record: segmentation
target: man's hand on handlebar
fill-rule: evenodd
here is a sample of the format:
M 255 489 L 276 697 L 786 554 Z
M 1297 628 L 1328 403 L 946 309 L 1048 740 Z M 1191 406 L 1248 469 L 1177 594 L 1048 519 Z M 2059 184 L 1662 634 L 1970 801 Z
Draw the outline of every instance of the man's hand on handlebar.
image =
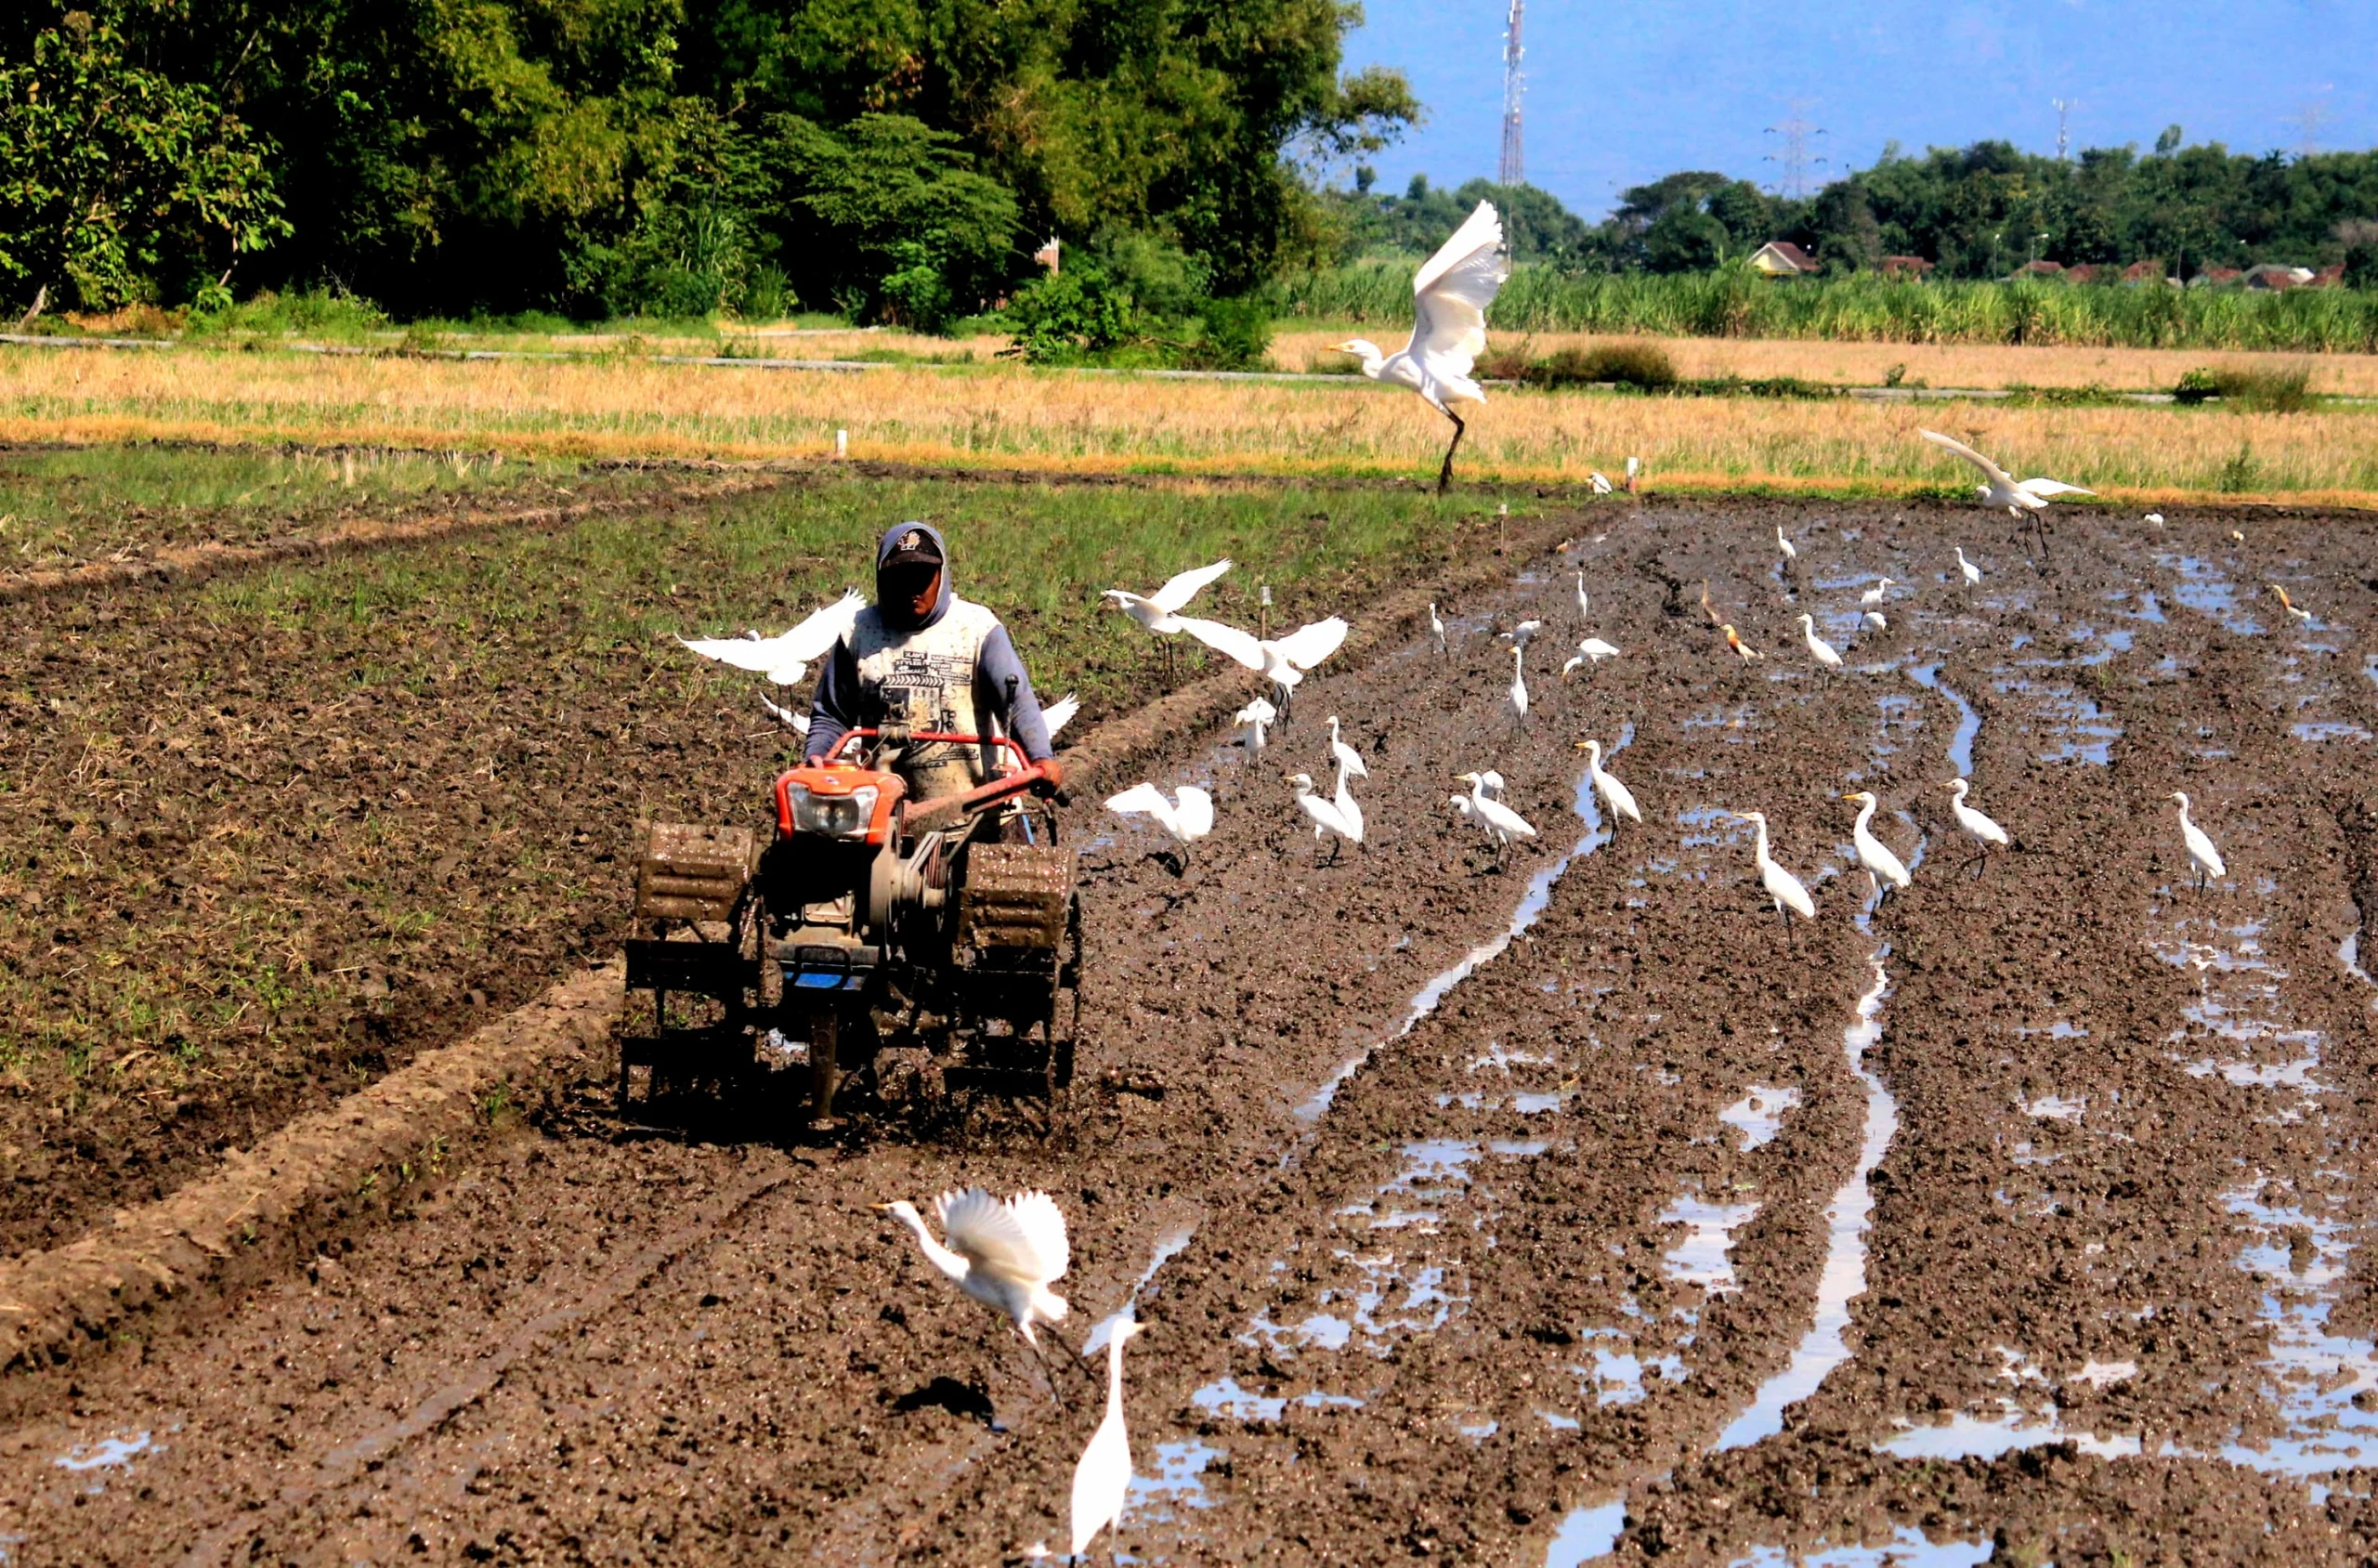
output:
M 1034 764 L 1043 782 L 1034 792 L 1045 795 L 1054 795 L 1061 791 L 1063 783 L 1063 766 L 1054 757 L 1039 761 Z

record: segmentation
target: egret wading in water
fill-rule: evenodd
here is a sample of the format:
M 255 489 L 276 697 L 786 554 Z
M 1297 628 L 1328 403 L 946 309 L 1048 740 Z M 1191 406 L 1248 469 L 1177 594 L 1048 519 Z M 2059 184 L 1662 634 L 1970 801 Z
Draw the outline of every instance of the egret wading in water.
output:
M 1145 1326 L 1132 1319 L 1119 1319 L 1112 1324 L 1107 1348 L 1107 1382 L 1105 1414 L 1077 1463 L 1070 1499 L 1071 1557 L 1082 1558 L 1100 1531 L 1118 1524 L 1133 1474 L 1123 1403 L 1123 1349 L 1129 1339 L 1145 1331 Z
M 1875 586 L 1863 592 L 1861 596 L 1861 605 L 1873 606 L 1887 601 L 1888 589 L 1894 585 L 1894 581 L 1883 576 Z
M 1594 789 L 1614 817 L 1623 817 L 1640 825 L 1643 821 L 1639 808 L 1629 790 L 1602 765 L 1601 742 L 1597 739 L 1588 738 L 1575 743 L 1575 748 L 1588 752 L 1589 776 Z
M 1467 426 L 1448 405 L 1452 401 L 1485 402 L 1484 393 L 1470 374 L 1486 343 L 1484 312 L 1509 274 L 1502 255 L 1503 230 L 1494 205 L 1482 201 L 1470 216 L 1419 270 L 1414 280 L 1415 324 L 1406 346 L 1391 357 L 1366 339 L 1351 339 L 1333 347 L 1359 358 L 1365 377 L 1410 388 L 1454 424 L 1454 434 L 1444 458 L 1436 489 L 1442 495 L 1450 486 L 1456 454 Z
M 1511 642 L 1515 648 L 1523 649 L 1542 628 L 1543 621 L 1532 619 L 1520 621 L 1509 629 L 1497 634 L 1500 639 Z
M 1762 812 L 1747 811 L 1733 813 L 1740 819 L 1752 823 L 1755 830 L 1754 857 L 1763 888 L 1789 929 L 1789 913 L 1797 913 L 1811 922 L 1815 917 L 1814 904 L 1803 882 L 1774 860 L 1770 853 L 1767 820 Z
M 1913 881 L 1907 869 L 1892 851 L 1872 833 L 1870 825 L 1877 808 L 1877 799 L 1872 792 L 1863 791 L 1844 794 L 1843 800 L 1861 804 L 1853 829 L 1853 843 L 1858 859 L 1874 880 L 1878 899 L 1883 895 L 1887 884 L 1892 890 L 1905 890 Z
M 1843 661 L 1838 652 L 1814 632 L 1812 615 L 1803 614 L 1799 619 L 1804 630 L 1804 639 L 1810 652 L 1819 665 L 1827 668 L 1840 668 Z
M 1153 783 L 1144 782 L 1104 801 L 1105 809 L 1126 816 L 1145 815 L 1156 822 L 1177 845 L 1173 868 L 1175 875 L 1184 874 L 1190 845 L 1210 833 L 1215 820 L 1211 795 L 1202 788 L 1182 785 L 1170 803 Z
M 1559 675 L 1563 679 L 1582 666 L 1601 661 L 1606 659 L 1619 656 L 1621 649 L 1597 636 L 1589 636 L 1579 643 L 1577 653 L 1563 663 Z
M 2207 834 L 2189 819 L 2190 801 L 2185 791 L 2175 791 L 2167 798 L 2178 804 L 2179 822 L 2186 849 L 2194 869 L 2197 888 L 2201 891 L 2208 885 L 2211 879 L 2226 877 L 2226 866 L 2219 853 Z
M 1523 647 L 1516 647 L 1512 649 L 1514 657 L 1514 677 L 1507 697 L 1508 704 L 1512 714 L 1515 727 L 1524 723 L 1528 712 L 1529 699 L 1523 676 Z
M 1456 776 L 1456 781 L 1471 785 L 1471 791 L 1466 802 L 1469 814 L 1496 843 L 1498 866 L 1509 844 L 1520 839 L 1536 837 L 1536 830 L 1510 807 L 1486 794 L 1484 776 L 1476 771 Z
M 1986 862 L 1990 846 L 2008 847 L 2010 843 L 2009 836 L 2000 825 L 1979 810 L 1967 804 L 1968 780 L 1961 777 L 1942 783 L 1940 787 L 1953 791 L 1952 815 L 1961 830 L 1976 841 L 1975 876 L 1979 877 Z
M 1297 773 L 1288 777 L 1297 803 L 1305 818 L 1313 825 L 1316 842 L 1333 834 L 1338 842 L 1332 844 L 1331 863 L 1335 863 L 1341 843 L 1348 842 L 1361 844 L 1363 830 L 1359 820 L 1350 821 L 1334 801 L 1322 797 L 1314 791 L 1313 782 L 1308 774 Z M 1339 793 L 1344 793 L 1341 777 Z
M 905 1199 L 876 1207 L 908 1228 L 928 1261 L 965 1295 L 1006 1317 L 1039 1359 L 1041 1352 L 1033 1326 L 1060 1324 L 1068 1313 L 1068 1302 L 1047 1288 L 1069 1267 L 1069 1248 L 1063 1213 L 1045 1193 L 1027 1190 L 1002 1202 L 979 1186 L 941 1194 L 934 1203 L 947 1243 L 933 1238 L 915 1207 Z

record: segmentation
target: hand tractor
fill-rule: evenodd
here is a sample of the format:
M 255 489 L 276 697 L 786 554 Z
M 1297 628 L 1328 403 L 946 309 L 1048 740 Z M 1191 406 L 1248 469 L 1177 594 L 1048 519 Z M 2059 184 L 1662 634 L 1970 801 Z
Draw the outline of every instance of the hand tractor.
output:
M 886 1047 L 921 1048 L 930 1055 L 918 1077 L 927 1094 L 971 1092 L 1045 1100 L 1054 1117 L 1073 1076 L 1082 937 L 1073 851 L 1058 846 L 1052 786 L 1012 739 L 886 727 L 851 730 L 820 763 L 788 769 L 774 783 L 774 833 L 764 848 L 749 828 L 651 824 L 640 864 L 626 987 L 652 994 L 651 1033 L 622 1036 L 618 1096 L 622 1114 L 630 1103 L 633 1066 L 651 1069 L 649 1087 L 707 1079 L 729 1094 L 759 1078 L 763 1053 L 806 1055 L 811 1124 L 829 1128 L 845 1074 L 872 1072 Z M 960 795 L 914 802 L 893 764 L 906 747 L 982 746 L 998 759 L 998 777 Z

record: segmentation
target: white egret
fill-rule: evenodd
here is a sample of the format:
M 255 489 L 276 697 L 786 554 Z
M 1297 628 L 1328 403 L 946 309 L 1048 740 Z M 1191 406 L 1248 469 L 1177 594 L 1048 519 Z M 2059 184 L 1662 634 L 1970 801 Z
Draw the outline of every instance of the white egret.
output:
M 2241 530 L 2232 529 L 2230 537 L 2233 543 L 2241 545 L 2245 543 L 2245 537 Z
M 1368 777 L 1367 766 L 1356 750 L 1341 738 L 1339 721 L 1336 715 L 1330 715 L 1326 721 L 1330 738 L 1330 748 L 1336 765 L 1340 773 L 1362 777 Z
M 1912 879 L 1905 866 L 1889 848 L 1872 833 L 1870 824 L 1877 807 L 1877 798 L 1869 791 L 1846 793 L 1842 798 L 1861 804 L 1853 829 L 1853 843 L 1858 859 L 1875 880 L 1877 895 L 1881 895 L 1885 883 L 1895 889 L 1903 890 L 1911 884 Z
M 1761 812 L 1746 811 L 1733 814 L 1741 819 L 1753 823 L 1755 830 L 1754 857 L 1764 889 L 1789 928 L 1788 911 L 1798 913 L 1804 920 L 1814 921 L 1815 913 L 1812 899 L 1802 882 L 1772 858 L 1770 853 L 1766 817 Z
M 1132 1472 L 1123 1399 L 1122 1356 L 1125 1343 L 1147 1326 L 1132 1319 L 1119 1319 L 1111 1326 L 1108 1346 L 1107 1392 L 1104 1416 L 1077 1463 L 1070 1501 L 1071 1557 L 1082 1559 L 1098 1532 L 1118 1523 L 1128 1495 Z
M 1307 819 L 1313 824 L 1316 841 L 1333 834 L 1339 840 L 1359 844 L 1363 841 L 1360 825 L 1349 821 L 1333 801 L 1315 794 L 1312 778 L 1307 774 L 1298 773 L 1288 777 L 1298 804 Z M 1338 847 L 1333 844 L 1332 858 L 1336 857 Z
M 1506 799 L 1506 780 L 1497 769 L 1485 769 L 1479 773 L 1480 790 L 1487 798 L 1497 801 Z
M 1888 631 L 1888 621 L 1880 612 L 1875 610 L 1867 610 L 1862 617 L 1862 623 L 1873 630 L 1879 632 Z
M 1531 619 L 1520 621 L 1509 630 L 1498 634 L 1500 639 L 1511 642 L 1515 647 L 1523 649 L 1543 626 L 1543 621 Z
M 1813 616 L 1804 613 L 1799 619 L 1804 630 L 1804 639 L 1810 652 L 1819 665 L 1828 668 L 1839 668 L 1843 662 L 1841 656 L 1830 644 L 1816 634 L 1813 628 Z
M 2294 604 L 2283 586 L 2274 582 L 2268 584 L 2269 590 L 2278 599 L 2286 614 L 2303 622 L 2311 623 L 2315 619 L 2310 612 Z
M 1968 586 L 1979 585 L 1983 574 L 1979 567 L 1966 558 L 1960 546 L 1954 546 L 1953 550 L 1962 577 Z
M 1575 571 L 1575 599 L 1581 621 L 1587 621 L 1590 615 L 1589 601 L 1582 569 Z
M 1741 659 L 1745 664 L 1754 660 L 1762 660 L 1765 656 L 1744 642 L 1735 628 L 1731 624 L 1721 624 L 1720 630 L 1724 633 L 1727 644 Z
M 2184 791 L 2175 791 L 2167 798 L 2178 804 L 2180 827 L 2188 854 L 2193 865 L 2199 889 L 2205 887 L 2211 879 L 2226 876 L 2226 866 L 2216 848 L 2207 834 L 2189 819 L 2190 800 Z
M 832 649 L 847 634 L 867 600 L 854 590 L 838 601 L 817 611 L 791 629 L 773 638 L 760 638 L 754 633 L 739 638 L 678 639 L 682 646 L 702 657 L 758 673 L 774 684 L 790 686 L 803 679 L 810 666 Z
M 1607 477 L 1598 471 L 1589 472 L 1588 480 L 1591 492 L 1598 495 L 1605 495 L 1613 493 L 1614 486 Z
M 1215 818 L 1211 795 L 1201 787 L 1183 785 L 1177 790 L 1175 800 L 1169 802 L 1154 783 L 1144 782 L 1104 801 L 1105 809 L 1126 816 L 1143 815 L 1155 820 L 1175 843 L 1181 852 L 1176 860 L 1176 869 L 1185 869 L 1187 851 L 1194 843 L 1211 833 Z
M 1202 589 L 1233 568 L 1233 562 L 1226 558 L 1213 564 L 1177 574 L 1149 595 L 1143 595 L 1121 589 L 1105 590 L 1101 596 L 1115 602 L 1116 606 L 1148 632 L 1170 636 L 1183 629 L 1177 615 Z
M 766 714 L 777 723 L 804 736 L 808 734 L 811 726 L 809 715 L 775 703 L 763 691 L 760 695 L 760 702 Z
M 2165 520 L 2162 514 L 2151 512 L 2145 515 L 2144 519 L 2148 524 L 2159 527 L 2163 526 Z
M 1042 716 L 1046 733 L 1052 739 L 1078 713 L 1080 703 L 1077 693 L 1068 692 L 1065 697 L 1042 709 Z
M 1446 627 L 1438 611 L 1437 606 L 1433 602 L 1429 605 L 1429 621 L 1430 631 L 1442 657 L 1448 653 Z
M 2010 839 L 2005 829 L 1986 815 L 1967 804 L 1968 781 L 1961 776 L 1939 786 L 1953 791 L 1951 806 L 1953 816 L 1960 828 L 1977 842 L 1976 876 L 1979 873 L 1986 860 L 1990 845 L 2009 846 Z
M 1790 540 L 1786 538 L 1778 524 L 1775 530 L 1776 541 L 1783 558 L 1788 561 L 1797 559 L 1797 548 Z
M 1969 446 L 1943 434 L 1928 430 L 1918 430 L 1923 438 L 1975 465 L 1989 482 L 1976 488 L 1982 505 L 2003 507 L 2017 516 L 2044 510 L 2052 497 L 2068 494 L 2095 495 L 2094 491 L 2050 478 L 2034 478 L 2018 481 L 2005 468 Z
M 1862 605 L 1872 606 L 1884 602 L 1888 597 L 1888 590 L 1894 585 L 1894 580 L 1884 577 L 1879 579 L 1875 586 L 1863 592 L 1861 596 Z
M 1259 697 L 1234 714 L 1234 723 L 1245 727 L 1246 732 L 1242 739 L 1243 747 L 1250 752 L 1260 752 L 1267 745 L 1267 728 L 1277 717 L 1276 709 L 1266 699 Z
M 1641 463 L 1639 456 L 1630 455 L 1626 462 L 1626 490 L 1630 493 L 1634 493 L 1638 489 L 1641 469 Z
M 1306 673 L 1336 653 L 1351 630 L 1344 619 L 1333 616 L 1309 624 L 1284 637 L 1262 641 L 1240 629 L 1217 621 L 1187 617 L 1179 618 L 1182 629 L 1202 643 L 1248 668 L 1261 672 L 1272 683 L 1277 707 L 1284 717 L 1292 712 L 1292 692 Z
M 1360 805 L 1352 794 L 1348 783 L 1348 773 L 1341 762 L 1337 771 L 1334 791 L 1331 804 L 1349 830 L 1352 839 L 1358 843 L 1364 842 L 1365 821 Z
M 1450 486 L 1455 455 L 1467 427 L 1448 405 L 1448 400 L 1485 401 L 1483 391 L 1470 377 L 1476 359 L 1486 345 L 1484 312 L 1509 274 L 1502 255 L 1503 230 L 1493 204 L 1483 201 L 1414 277 L 1415 326 L 1405 347 L 1391 356 L 1365 339 L 1352 339 L 1332 346 L 1360 359 L 1363 374 L 1372 379 L 1410 388 L 1453 423 L 1455 430 L 1441 468 L 1438 490 L 1441 494 Z
M 1579 643 L 1577 655 L 1566 660 L 1560 671 L 1563 680 L 1574 671 L 1583 665 L 1601 662 L 1604 659 L 1620 656 L 1621 649 L 1599 637 L 1588 637 Z
M 1594 789 L 1614 817 L 1624 817 L 1640 825 L 1643 817 L 1630 791 L 1603 766 L 1601 744 L 1598 739 L 1589 738 L 1575 743 L 1576 748 L 1588 751 L 1589 775 Z
M 947 1244 L 933 1238 L 915 1207 L 904 1199 L 876 1207 L 908 1228 L 928 1261 L 968 1296 L 1005 1316 L 1037 1354 L 1034 1325 L 1062 1323 L 1069 1309 L 1066 1301 L 1047 1287 L 1065 1274 L 1070 1256 L 1064 1217 L 1052 1199 L 1039 1190 L 1021 1193 L 1002 1202 L 979 1186 L 942 1194 L 934 1204 Z
M 1502 802 L 1489 797 L 1485 792 L 1484 775 L 1475 771 L 1457 776 L 1457 781 L 1470 784 L 1471 790 L 1468 802 L 1470 814 L 1496 843 L 1498 856 L 1509 844 L 1520 839 L 1536 837 L 1536 830 L 1514 810 Z
M 1514 677 L 1508 693 L 1507 700 L 1513 716 L 1515 725 L 1523 724 L 1528 711 L 1529 699 L 1523 675 L 1523 649 L 1516 647 L 1512 649 L 1515 662 Z

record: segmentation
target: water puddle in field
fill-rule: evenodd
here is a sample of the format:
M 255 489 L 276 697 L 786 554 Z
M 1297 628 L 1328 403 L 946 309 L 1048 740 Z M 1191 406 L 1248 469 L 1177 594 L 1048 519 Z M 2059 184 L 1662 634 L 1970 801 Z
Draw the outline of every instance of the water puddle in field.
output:
M 2291 725 L 2291 735 L 2299 741 L 2317 744 L 2341 740 L 2366 743 L 2373 738 L 2372 733 L 2362 725 L 2347 721 L 2315 721 L 2296 723 Z
M 1339 1090 L 1356 1073 L 1377 1049 L 1405 1038 L 1442 1003 L 1445 996 L 1481 967 L 1496 960 L 1541 918 L 1560 880 L 1576 861 L 1588 856 L 1612 839 L 1588 769 L 1580 772 L 1574 787 L 1572 808 L 1587 829 L 1562 857 L 1535 874 L 1503 932 L 1471 949 L 1459 962 L 1431 979 L 1409 1001 L 1404 1022 L 1391 1036 L 1347 1059 L 1294 1114 L 1307 1123 L 1317 1122 L 1329 1109 Z M 1636 729 L 1630 720 L 1604 756 L 1605 768 L 1632 743 Z M 1294 1149 L 1283 1163 L 1293 1163 Z
M 2080 1452 L 2106 1459 L 2136 1457 L 2144 1451 L 2143 1438 L 2133 1433 L 2106 1436 L 2067 1429 L 2053 1404 L 2029 1410 L 2011 1399 L 2001 1399 L 1997 1414 L 1959 1413 L 1941 1422 L 1907 1426 L 1875 1444 L 1875 1451 L 1903 1459 L 1953 1461 L 1968 1458 L 1994 1459 L 2016 1451 L 2069 1442 Z
M 2267 1473 L 2307 1476 L 2378 1461 L 2378 1347 L 2371 1339 L 2334 1332 L 2328 1322 L 2342 1297 L 2349 1256 L 2358 1243 L 2332 1214 L 2352 1202 L 2352 1178 L 2342 1170 L 2319 1172 L 2328 1188 L 2303 1191 L 2293 1183 L 2250 1180 L 2223 1195 L 2223 1202 L 2248 1238 L 2235 1262 L 2263 1287 L 2258 1316 L 2269 1333 L 2259 1392 L 2286 1429 L 2284 1436 L 2224 1444 L 2219 1457 Z
M 1741 1287 L 1731 1260 L 1733 1232 L 1757 1215 L 1758 1203 L 1713 1204 L 1692 1195 L 1678 1196 L 1655 1219 L 1655 1224 L 1688 1226 L 1688 1234 L 1663 1256 L 1667 1278 L 1699 1287 L 1710 1297 L 1739 1291 Z
M 2037 732 L 2055 743 L 2038 755 L 2043 763 L 2078 762 L 2102 766 L 2110 764 L 2110 745 L 2123 734 L 2121 725 L 2091 699 L 2067 687 L 2039 682 L 2004 673 L 2003 667 L 1990 683 L 1996 693 L 2026 702 L 2035 718 Z
M 1801 1091 L 1795 1087 L 1772 1088 L 1753 1084 L 1742 1099 L 1718 1113 L 1718 1119 L 1741 1130 L 1743 1152 L 1754 1151 L 1779 1135 L 1784 1114 L 1801 1104 Z
M 76 1445 L 52 1461 L 56 1467 L 74 1473 L 126 1466 L 136 1457 L 151 1450 L 154 1445 L 150 1432 L 144 1431 L 128 1436 L 111 1436 L 94 1444 Z
M 2230 899 L 2215 908 L 2190 898 L 2196 912 L 2170 915 L 2149 945 L 2156 957 L 2196 976 L 2199 996 L 2182 1007 L 2182 1026 L 2166 1035 L 2167 1056 L 2195 1078 L 2218 1077 L 2236 1086 L 2292 1090 L 2307 1101 L 2330 1087 L 2318 1078 L 2323 1041 L 2320 1031 L 2297 1025 L 2281 1001 L 2281 983 L 2290 976 L 2264 952 L 2264 921 L 2237 913 Z M 2275 1119 L 2293 1121 L 2306 1114 L 2304 1104 L 2280 1109 Z M 2261 881 L 2246 891 L 2252 895 L 2267 895 L 2274 887 Z
M 1866 1052 L 1880 1039 L 1882 1006 L 1889 987 L 1887 946 L 1873 955 L 1874 985 L 1858 1001 L 1854 1021 L 1844 1032 L 1844 1050 L 1851 1071 L 1863 1086 L 1867 1104 L 1858 1164 L 1826 1209 L 1830 1235 L 1817 1291 L 1813 1321 L 1784 1369 L 1763 1382 L 1751 1405 L 1723 1430 L 1715 1445 L 1717 1452 L 1742 1447 L 1782 1431 L 1784 1409 L 1813 1395 L 1827 1376 L 1851 1357 L 1846 1342 L 1849 1303 L 1865 1290 L 1866 1235 L 1875 1205 L 1869 1181 L 1889 1146 L 1898 1128 L 1897 1104 L 1879 1078 L 1863 1065 Z
M 1934 1541 L 1914 1527 L 1897 1526 L 1888 1543 L 1875 1546 L 1821 1546 L 1806 1549 L 1754 1545 L 1730 1562 L 1727 1568 L 1975 1568 L 1993 1560 L 1996 1549 L 1993 1539 Z
M 1626 1501 L 1623 1496 L 1604 1503 L 1573 1510 L 1564 1516 L 1547 1551 L 1544 1568 L 1574 1568 L 1612 1554 L 1626 1525 Z
M 1215 1505 L 1203 1482 L 1205 1473 L 1225 1451 L 1195 1440 L 1159 1444 L 1146 1457 L 1137 1458 L 1127 1496 L 1124 1519 L 1130 1524 L 1179 1522 L 1179 1509 L 1205 1509 Z
M 2157 566 L 2177 574 L 2172 595 L 2177 604 L 2216 621 L 2227 630 L 2237 634 L 2261 634 L 2267 627 L 2246 612 L 2235 584 L 2214 565 L 2195 556 L 2160 554 L 2155 558 Z
M 1980 726 L 1979 716 L 1966 699 L 1940 679 L 1941 664 L 1911 666 L 1909 674 L 1918 685 L 1940 695 L 1953 705 L 1960 718 L 1947 751 L 1949 763 L 1955 776 L 1970 777 L 1973 770 L 1973 747 Z

